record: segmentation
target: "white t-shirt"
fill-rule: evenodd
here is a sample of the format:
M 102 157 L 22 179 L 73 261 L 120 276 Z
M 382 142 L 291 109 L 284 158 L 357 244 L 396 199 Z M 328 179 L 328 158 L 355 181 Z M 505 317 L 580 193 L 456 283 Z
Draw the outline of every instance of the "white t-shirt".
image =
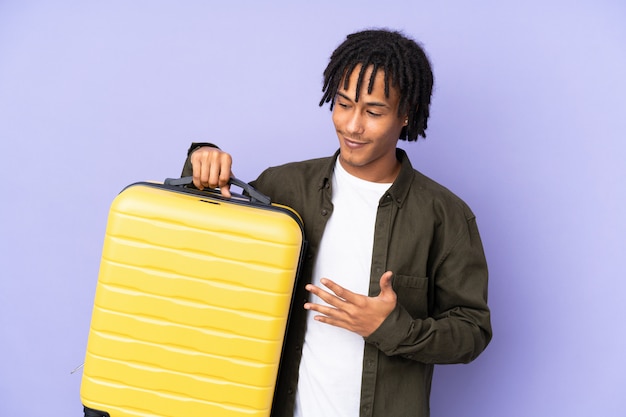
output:
M 313 270 L 313 283 L 321 288 L 320 279 L 325 276 L 352 292 L 368 295 L 375 221 L 379 200 L 392 184 L 375 183 L 362 180 L 347 173 L 337 159 L 332 182 L 332 192 L 333 212 L 326 226 Z M 347 330 L 315 321 L 312 317 L 320 313 L 309 311 L 307 319 L 307 327 L 299 373 L 299 379 L 294 417 L 357 417 L 359 413 L 364 341 L 362 337 Z M 311 301 L 317 303 L 325 303 L 314 295 Z

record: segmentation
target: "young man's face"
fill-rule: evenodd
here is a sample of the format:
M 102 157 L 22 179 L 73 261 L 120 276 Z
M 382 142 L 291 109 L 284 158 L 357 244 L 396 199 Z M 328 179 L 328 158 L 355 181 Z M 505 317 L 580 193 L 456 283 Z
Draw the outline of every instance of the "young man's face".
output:
M 332 119 L 338 136 L 340 147 L 340 161 L 345 169 L 353 175 L 365 180 L 376 182 L 393 182 L 399 170 L 399 164 L 396 158 L 395 150 L 402 127 L 405 126 L 405 117 L 398 116 L 399 94 L 396 88 L 389 86 L 389 98 L 384 95 L 384 74 L 382 70 L 377 72 L 371 94 L 366 93 L 373 67 L 368 68 L 364 75 L 358 102 L 355 101 L 357 80 L 361 66 L 357 66 L 350 75 L 348 88 L 344 89 L 343 80 L 340 84 L 332 114 Z

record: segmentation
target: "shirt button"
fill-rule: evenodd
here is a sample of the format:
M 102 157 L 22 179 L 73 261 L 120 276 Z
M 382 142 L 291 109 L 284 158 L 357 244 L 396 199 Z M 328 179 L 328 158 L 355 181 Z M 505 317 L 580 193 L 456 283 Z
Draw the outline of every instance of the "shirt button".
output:
M 287 393 L 288 395 L 292 395 L 294 391 L 293 390 L 292 388 L 288 388 Z
M 326 216 L 328 214 L 328 210 L 324 209 L 323 208 L 321 212 L 322 216 Z

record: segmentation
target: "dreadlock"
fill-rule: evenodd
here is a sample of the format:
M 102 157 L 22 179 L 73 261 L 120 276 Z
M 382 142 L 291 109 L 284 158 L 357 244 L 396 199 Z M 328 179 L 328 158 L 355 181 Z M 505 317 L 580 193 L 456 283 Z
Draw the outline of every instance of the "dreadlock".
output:
M 371 94 L 378 69 L 384 71 L 385 94 L 388 98 L 390 85 L 398 89 L 400 96 L 399 115 L 408 114 L 409 124 L 401 130 L 400 140 L 416 141 L 419 136 L 426 137 L 426 130 L 433 84 L 433 76 L 430 63 L 422 47 L 399 32 L 382 29 L 380 30 L 367 30 L 348 35 L 345 41 L 335 49 L 324 72 L 323 95 L 319 105 L 330 102 L 330 109 L 333 109 L 340 82 L 344 80 L 344 88 L 348 88 L 349 78 L 355 68 L 361 65 L 357 83 L 355 100 L 358 101 L 364 74 L 367 68 L 373 66 L 367 91 Z

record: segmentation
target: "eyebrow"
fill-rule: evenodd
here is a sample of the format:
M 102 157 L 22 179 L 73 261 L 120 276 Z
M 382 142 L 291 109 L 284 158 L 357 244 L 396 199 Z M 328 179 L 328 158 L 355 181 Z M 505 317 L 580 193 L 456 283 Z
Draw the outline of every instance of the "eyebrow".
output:
M 371 106 L 389 108 L 391 107 L 386 103 L 382 102 L 373 101 L 371 102 L 365 102 L 366 105 Z M 351 102 L 355 101 L 347 95 L 341 92 L 337 92 L 337 95 Z

